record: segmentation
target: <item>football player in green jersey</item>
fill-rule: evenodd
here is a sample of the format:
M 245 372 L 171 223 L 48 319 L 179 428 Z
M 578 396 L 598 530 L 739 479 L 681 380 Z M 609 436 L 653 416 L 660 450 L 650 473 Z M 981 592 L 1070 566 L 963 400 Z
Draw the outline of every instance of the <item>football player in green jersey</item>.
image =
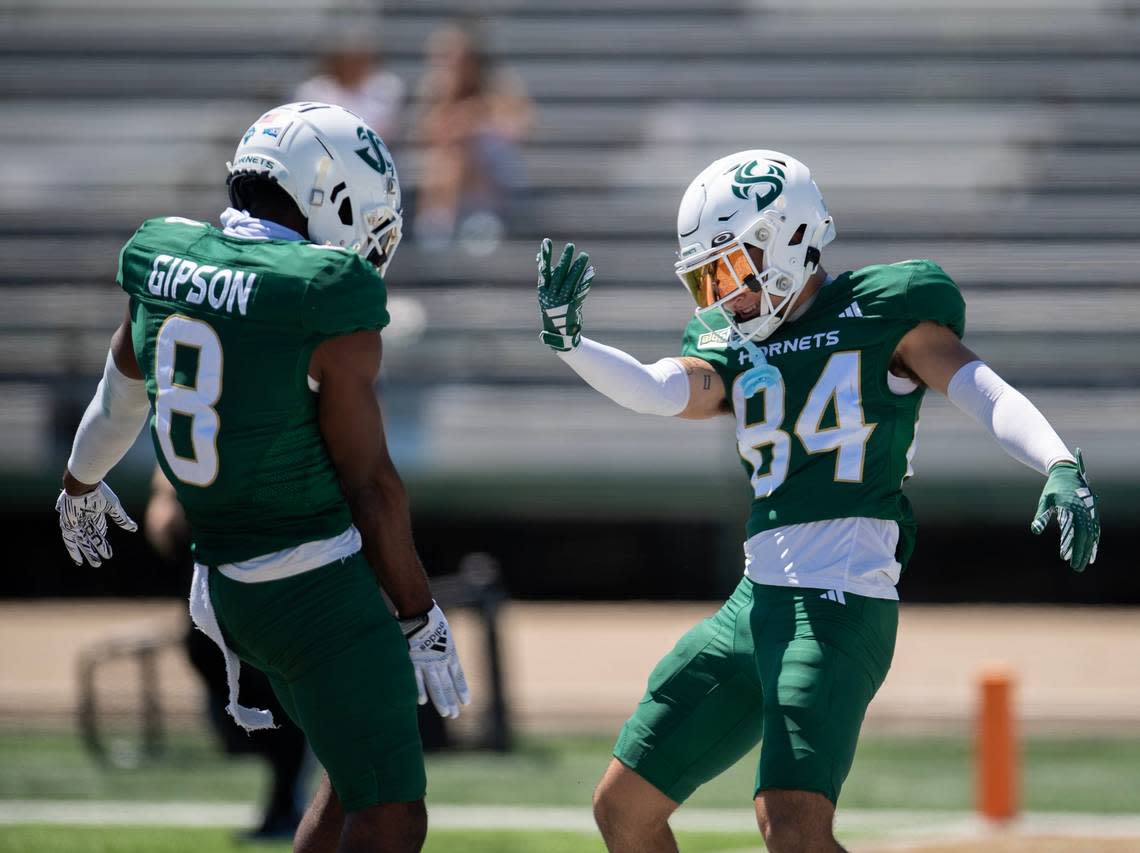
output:
M 63 538 L 73 560 L 97 566 L 110 555 L 106 518 L 131 531 L 135 527 L 103 480 L 149 421 L 160 466 L 175 488 L 190 522 L 195 560 L 190 613 L 225 655 L 232 717 L 247 729 L 272 726 L 270 713 L 238 705 L 238 656 L 266 673 L 284 709 L 304 732 L 327 774 L 296 835 L 296 851 L 419 851 L 426 832 L 425 775 L 415 707 L 430 698 L 442 715 L 454 718 L 470 697 L 447 620 L 434 601 L 412 540 L 406 493 L 388 454 L 375 388 L 381 356 L 381 330 L 388 322 L 384 273 L 401 239 L 401 194 L 395 167 L 385 145 L 360 118 L 338 106 L 306 102 L 279 107 L 259 117 L 239 142 L 228 180 L 231 207 L 221 215 L 223 228 L 177 217 L 147 220 L 121 251 L 118 281 L 130 298 L 126 317 L 113 337 L 103 379 L 79 427 L 57 504 Z M 382 598 L 381 587 L 398 612 L 391 616 Z
M 842 851 L 832 832 L 833 810 L 851 764 L 866 707 L 885 678 L 892 657 L 897 623 L 897 580 L 913 549 L 916 522 L 901 487 L 910 470 L 918 411 L 926 387 L 933 388 L 981 423 L 1005 451 L 1047 478 L 1031 530 L 1040 534 L 1054 512 L 1059 522 L 1061 557 L 1079 572 L 1095 559 L 1100 524 L 1079 451 L 1074 456 L 1035 407 L 962 344 L 965 304 L 953 280 L 932 261 L 915 260 L 827 275 L 820 254 L 836 233 L 822 197 L 804 164 L 779 152 L 752 149 L 719 159 L 698 175 L 680 202 L 678 275 L 698 307 L 684 334 L 681 354 L 649 365 L 582 336 L 582 307 L 595 275 L 587 257 L 568 244 L 556 262 L 549 239 L 540 247 L 538 291 L 543 341 L 596 390 L 636 412 L 687 418 L 734 417 L 738 450 L 754 494 L 744 542 L 744 579 L 720 611 L 688 632 L 651 673 L 644 697 L 620 733 L 611 762 L 595 792 L 595 816 L 610 852 L 677 850 L 667 819 L 693 791 L 763 741 L 754 792 L 757 821 L 770 851 Z

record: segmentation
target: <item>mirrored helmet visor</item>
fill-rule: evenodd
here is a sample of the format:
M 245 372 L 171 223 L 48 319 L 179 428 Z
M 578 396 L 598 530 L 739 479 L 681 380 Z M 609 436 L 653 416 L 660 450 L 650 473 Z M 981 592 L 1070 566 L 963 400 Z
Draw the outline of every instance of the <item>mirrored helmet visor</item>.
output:
M 709 308 L 718 301 L 730 296 L 744 286 L 747 279 L 755 276 L 754 269 L 743 246 L 737 246 L 701 265 L 686 271 L 678 271 L 678 275 L 699 308 Z

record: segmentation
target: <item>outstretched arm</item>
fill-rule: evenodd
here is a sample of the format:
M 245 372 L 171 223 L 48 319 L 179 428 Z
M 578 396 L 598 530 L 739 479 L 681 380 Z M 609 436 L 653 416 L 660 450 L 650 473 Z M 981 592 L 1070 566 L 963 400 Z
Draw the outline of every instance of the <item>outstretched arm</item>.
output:
M 379 331 L 363 331 L 322 342 L 311 358 L 309 373 L 319 383 L 318 424 L 356 525 L 361 533 L 365 554 L 381 585 L 396 607 L 415 672 L 420 704 L 426 704 L 429 695 L 440 715 L 457 718 L 461 705 L 470 702 L 470 695 L 447 619 L 431 596 L 429 584 L 413 543 L 407 494 L 388 452 L 380 407 L 374 391 L 381 359 L 381 341 Z
M 539 339 L 558 353 L 559 357 L 591 386 L 620 405 L 640 413 L 696 419 L 712 417 L 729 411 L 723 381 L 708 362 L 695 357 L 665 358 L 651 364 L 644 364 L 621 350 L 598 343 L 581 335 L 583 305 L 596 274 L 585 252 L 574 259 L 575 245 L 567 243 L 557 265 L 552 265 L 552 242 L 544 239 L 538 255 L 538 298 L 543 329 Z
M 908 333 L 897 346 L 896 355 L 908 371 L 925 384 L 947 396 L 950 401 L 985 427 L 1008 455 L 1048 477 L 1031 530 L 1041 534 L 1055 510 L 1061 529 L 1061 557 L 1079 572 L 1095 560 L 1099 534 L 1099 522 L 1095 496 L 1090 489 L 1079 454 L 1074 456 L 1042 414 L 1025 396 L 1009 385 L 960 341 L 949 328 L 930 322 L 923 322 Z
M 907 368 L 923 383 L 946 396 L 957 406 L 989 430 L 1003 449 L 1012 457 L 1044 475 L 1058 462 L 1075 463 L 1075 458 L 1045 418 L 1027 398 L 1005 382 L 975 354 L 963 344 L 950 329 L 932 322 L 923 322 L 904 336 L 896 351 Z

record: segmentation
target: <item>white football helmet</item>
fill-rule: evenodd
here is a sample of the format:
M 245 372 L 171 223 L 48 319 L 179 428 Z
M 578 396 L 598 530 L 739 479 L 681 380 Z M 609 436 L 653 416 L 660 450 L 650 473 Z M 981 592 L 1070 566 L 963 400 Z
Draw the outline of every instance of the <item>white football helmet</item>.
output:
M 820 264 L 820 250 L 835 238 L 835 228 L 822 196 L 805 164 L 776 151 L 756 149 L 739 152 L 716 160 L 695 178 L 684 194 L 678 213 L 679 260 L 674 270 L 697 303 L 696 314 L 707 327 L 710 313 L 720 313 L 744 341 L 766 339 L 786 318 L 791 304 Z M 748 291 L 761 294 L 760 314 L 740 320 L 725 306 Z M 759 268 L 748 250 L 749 245 L 763 251 L 763 268 Z M 724 288 L 725 278 L 736 287 Z
M 339 106 L 313 102 L 298 102 L 277 107 L 263 114 L 245 133 L 236 149 L 228 181 L 231 204 L 241 209 L 243 179 L 260 176 L 276 182 L 295 202 L 308 223 L 309 238 L 314 242 L 349 248 L 371 262 L 384 274 L 402 237 L 402 214 L 401 191 L 393 160 L 383 141 L 359 116 Z

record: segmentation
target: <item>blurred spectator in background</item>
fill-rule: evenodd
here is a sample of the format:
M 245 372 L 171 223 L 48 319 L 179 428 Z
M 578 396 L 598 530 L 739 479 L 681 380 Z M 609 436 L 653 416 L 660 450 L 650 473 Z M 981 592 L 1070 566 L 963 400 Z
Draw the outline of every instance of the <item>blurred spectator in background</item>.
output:
M 406 97 L 406 87 L 402 80 L 392 72 L 383 68 L 383 64 L 377 52 L 377 38 L 366 34 L 345 34 L 330 42 L 322 57 L 317 74 L 299 85 L 293 93 L 293 101 L 315 101 L 342 106 L 359 116 L 378 133 L 391 149 L 394 138 L 401 132 L 400 123 Z
M 493 251 L 505 232 L 506 220 L 523 187 L 523 169 L 518 147 L 533 125 L 534 109 L 521 78 L 511 71 L 491 66 L 472 31 L 449 25 L 432 33 L 427 40 L 427 68 L 419 88 L 419 112 L 415 121 L 415 135 L 424 153 L 413 234 L 419 243 L 438 247 L 456 240 L 473 253 L 484 254 Z
M 201 678 L 207 693 L 207 710 L 211 725 L 228 755 L 256 754 L 268 761 L 272 774 L 271 788 L 260 825 L 248 836 L 252 840 L 292 839 L 308 800 L 305 769 L 308 750 L 305 737 L 280 706 L 265 675 L 255 668 L 242 664 L 240 678 L 241 702 L 272 711 L 277 728 L 247 732 L 238 727 L 227 714 L 228 692 L 224 661 L 212 640 L 188 622 L 183 642 L 190 662 Z M 190 530 L 173 487 L 157 466 L 152 481 L 152 494 L 146 510 L 144 532 L 150 545 L 184 576 L 185 586 L 189 586 L 191 573 Z

